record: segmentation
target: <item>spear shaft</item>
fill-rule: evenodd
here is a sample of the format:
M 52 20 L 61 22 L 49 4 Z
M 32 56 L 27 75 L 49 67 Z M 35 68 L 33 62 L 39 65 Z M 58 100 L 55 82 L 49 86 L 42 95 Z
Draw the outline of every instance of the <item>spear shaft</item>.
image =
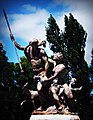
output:
M 6 20 L 8 28 L 10 32 L 11 35 L 12 33 L 8 20 L 8 18 L 4 9 L 3 10 L 4 16 Z
M 11 36 L 12 35 L 13 35 L 8 21 L 8 18 L 4 9 L 3 10 L 4 16 L 7 23 L 8 28 Z M 14 44 L 15 50 L 19 64 L 21 71 L 22 72 L 23 72 L 21 63 L 20 62 L 19 58 L 15 44 Z M 14 41 L 12 42 L 14 43 Z

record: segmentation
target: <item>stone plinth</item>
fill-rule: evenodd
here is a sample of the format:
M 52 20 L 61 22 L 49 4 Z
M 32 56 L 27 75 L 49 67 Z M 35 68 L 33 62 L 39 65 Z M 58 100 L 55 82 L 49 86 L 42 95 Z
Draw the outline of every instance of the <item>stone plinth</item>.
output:
M 30 119 L 31 120 L 80 120 L 79 116 L 77 115 L 66 115 L 54 114 L 50 114 L 48 115 L 32 115 Z

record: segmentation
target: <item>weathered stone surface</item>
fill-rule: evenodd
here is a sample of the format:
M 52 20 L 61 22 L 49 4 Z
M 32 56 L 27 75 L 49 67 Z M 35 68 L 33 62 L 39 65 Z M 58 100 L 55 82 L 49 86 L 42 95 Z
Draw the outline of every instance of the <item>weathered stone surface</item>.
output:
M 77 115 L 65 115 L 55 114 L 51 114 L 49 115 L 32 115 L 30 119 L 31 120 L 80 120 L 79 116 Z

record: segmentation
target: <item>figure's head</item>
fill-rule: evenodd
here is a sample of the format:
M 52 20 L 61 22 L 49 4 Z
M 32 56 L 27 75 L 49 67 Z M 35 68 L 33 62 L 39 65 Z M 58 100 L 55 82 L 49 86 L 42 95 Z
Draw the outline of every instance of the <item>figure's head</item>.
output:
M 34 38 L 30 40 L 29 45 L 34 46 L 42 46 L 43 44 L 43 47 L 46 47 L 46 41 L 44 40 Z
M 58 52 L 54 53 L 54 55 L 53 60 L 58 61 L 63 61 L 63 56 L 61 52 Z
M 29 44 L 32 46 L 37 46 L 38 44 L 38 39 L 34 38 L 31 40 L 30 40 Z

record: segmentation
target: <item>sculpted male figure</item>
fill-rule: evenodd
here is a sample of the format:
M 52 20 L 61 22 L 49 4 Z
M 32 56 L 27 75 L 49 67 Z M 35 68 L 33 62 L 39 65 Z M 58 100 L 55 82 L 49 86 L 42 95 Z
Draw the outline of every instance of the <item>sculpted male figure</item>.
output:
M 58 52 L 54 54 L 54 58 L 53 59 L 56 63 L 56 64 L 52 71 L 55 73 L 50 77 L 46 80 L 51 81 L 56 80 L 58 85 L 62 85 L 64 90 L 64 92 L 69 100 L 70 104 L 73 100 L 71 99 L 73 99 L 73 95 L 67 83 L 66 79 L 66 75 L 67 71 L 65 65 L 63 63 L 63 55 L 59 52 Z M 57 87 L 59 86 L 51 86 L 50 88 L 53 94 L 54 99 L 55 99 L 59 106 L 59 109 L 63 109 L 64 107 L 62 103 L 60 102 L 58 94 L 57 95 L 58 88 Z
M 35 39 L 33 39 L 30 41 L 28 46 L 26 47 L 24 47 L 20 45 L 17 43 L 12 35 L 10 35 L 11 39 L 14 43 L 16 47 L 20 50 L 23 50 L 27 58 L 30 62 L 31 63 L 34 74 L 35 75 L 39 74 L 41 71 L 45 71 L 45 75 L 46 74 L 48 67 L 48 58 L 44 50 L 44 49 L 37 47 L 39 46 L 45 43 L 42 41 L 43 42 L 39 42 L 39 40 Z
M 32 39 L 29 43 L 30 44 L 26 47 L 24 47 L 20 45 L 17 43 L 12 35 L 10 35 L 11 39 L 14 43 L 16 47 L 20 50 L 23 50 L 28 60 L 30 61 L 32 68 L 34 76 L 39 74 L 39 73 L 43 71 L 43 75 L 44 73 L 45 77 L 48 69 L 48 58 L 46 53 L 43 48 L 39 48 L 39 46 L 44 45 L 45 47 L 45 41 L 40 41 L 36 39 Z M 38 81 L 34 80 L 34 82 L 36 90 L 37 90 Z M 42 103 L 42 101 L 40 97 L 39 97 L 40 102 Z M 31 93 L 32 95 L 32 90 Z M 40 96 L 40 94 L 38 95 Z
M 55 66 L 52 71 L 54 73 L 51 77 L 46 80 L 51 81 L 55 81 L 56 79 L 57 83 L 57 84 L 62 85 L 65 83 L 66 83 L 65 75 L 66 73 L 66 69 L 64 65 L 63 63 L 62 65 L 63 61 L 63 56 L 60 52 L 56 52 L 58 53 L 55 53 L 53 59 L 55 62 Z M 50 88 L 51 92 L 52 91 L 54 99 L 55 99 L 59 107 L 59 108 L 63 108 L 63 106 L 60 101 L 57 93 L 58 89 L 58 86 L 56 86 L 52 85 Z

